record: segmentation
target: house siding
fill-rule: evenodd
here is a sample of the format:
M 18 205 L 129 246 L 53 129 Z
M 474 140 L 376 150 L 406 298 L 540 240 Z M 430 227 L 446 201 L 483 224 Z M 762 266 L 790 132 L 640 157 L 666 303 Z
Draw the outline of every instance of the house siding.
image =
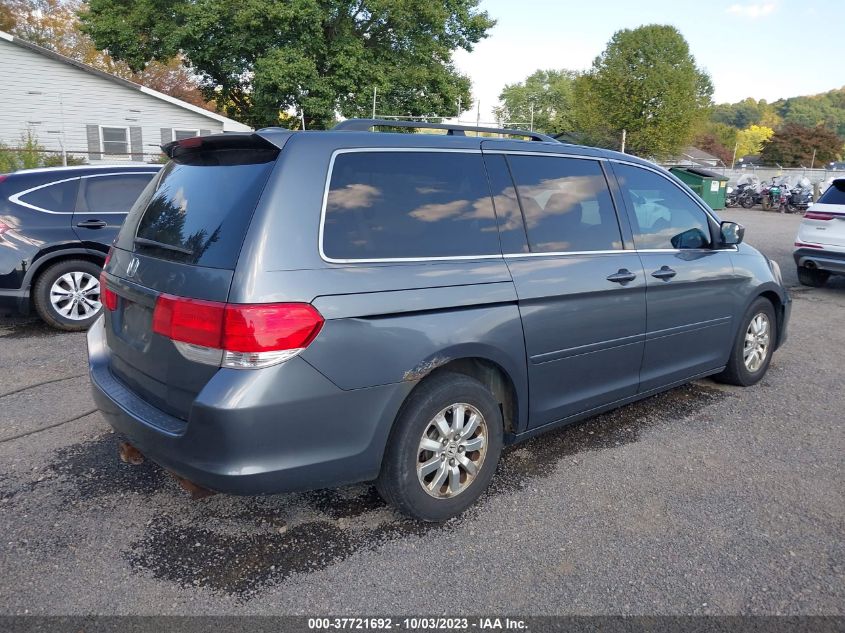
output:
M 3 106 L 0 110 L 0 142 L 13 146 L 19 145 L 21 136 L 30 128 L 36 136 L 39 144 L 48 150 L 60 151 L 62 136 L 67 154 L 89 157 L 90 162 L 105 161 L 111 162 L 150 161 L 157 157 L 165 128 L 202 129 L 204 134 L 223 132 L 223 123 L 92 73 L 0 39 L 0 76 L 4 77 Z M 100 155 L 99 126 L 129 128 L 131 154 L 124 157 Z

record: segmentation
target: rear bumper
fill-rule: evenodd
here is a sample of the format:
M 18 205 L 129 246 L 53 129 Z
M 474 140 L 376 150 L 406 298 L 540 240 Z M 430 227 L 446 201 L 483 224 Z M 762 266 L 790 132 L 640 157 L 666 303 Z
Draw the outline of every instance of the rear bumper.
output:
M 845 252 L 840 252 L 824 249 L 819 249 L 799 248 L 794 251 L 793 257 L 797 266 L 807 266 L 839 274 L 845 274 Z
M 118 381 L 111 373 L 102 316 L 88 332 L 89 364 L 94 401 L 110 425 L 151 460 L 182 477 L 211 490 L 236 494 L 266 494 L 330 487 L 374 479 L 379 471 L 383 452 L 395 415 L 414 383 L 404 383 L 347 391 L 341 390 L 300 357 L 263 370 L 219 370 L 195 400 L 188 421 L 175 418 L 150 405 Z

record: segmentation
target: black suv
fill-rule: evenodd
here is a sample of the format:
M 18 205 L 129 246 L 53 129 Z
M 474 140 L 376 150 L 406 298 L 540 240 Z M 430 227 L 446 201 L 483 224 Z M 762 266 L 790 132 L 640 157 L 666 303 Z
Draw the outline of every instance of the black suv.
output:
M 109 247 L 128 212 L 140 194 L 161 167 L 154 165 L 142 166 L 91 166 L 24 170 L 0 176 L 0 310 L 28 314 L 33 306 L 44 321 L 57 328 L 74 331 L 87 329 L 101 311 L 99 277 Z

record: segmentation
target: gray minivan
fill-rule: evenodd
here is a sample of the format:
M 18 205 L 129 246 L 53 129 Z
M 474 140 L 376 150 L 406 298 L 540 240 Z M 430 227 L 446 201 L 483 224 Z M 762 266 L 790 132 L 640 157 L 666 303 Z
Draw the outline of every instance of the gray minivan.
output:
M 424 520 L 442 521 L 463 511 L 479 497 L 492 479 L 503 446 L 708 375 L 740 386 L 759 382 L 784 338 L 791 305 L 776 264 L 742 241 L 743 227 L 719 220 L 682 182 L 654 164 L 621 153 L 561 143 L 537 133 L 497 130 L 506 139 L 470 136 L 459 126 L 352 119 L 329 131 L 294 132 L 275 129 L 181 140 L 163 147 L 171 160 L 138 199 L 116 239 L 101 279 L 104 314 L 88 332 L 90 370 L 96 402 L 108 421 L 137 450 L 196 487 L 238 494 L 276 493 L 375 480 L 380 494 L 403 512 Z M 441 127 L 447 134 L 373 133 L 372 128 Z

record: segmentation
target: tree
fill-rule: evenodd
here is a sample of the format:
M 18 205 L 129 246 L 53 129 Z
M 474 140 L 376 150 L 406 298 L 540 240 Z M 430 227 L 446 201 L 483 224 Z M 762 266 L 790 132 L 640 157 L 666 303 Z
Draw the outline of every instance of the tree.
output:
M 709 121 L 703 121 L 692 142 L 693 145 L 716 156 L 726 165 L 730 166 L 733 159 L 734 150 L 737 146 L 737 130 L 731 126 L 723 123 L 718 123 L 711 120 Z
M 736 136 L 737 142 L 737 157 L 743 157 L 749 155 L 756 155 L 760 153 L 765 143 L 773 136 L 774 132 L 771 128 L 757 125 L 751 125 L 748 128 L 738 131 Z
M 815 161 L 816 165 L 839 159 L 843 150 L 843 141 L 832 131 L 822 126 L 808 127 L 793 123 L 787 123 L 773 135 L 763 148 L 761 155 L 762 163 L 787 167 L 810 167 L 815 151 Z
M 81 32 L 77 12 L 82 6 L 80 0 L 4 0 L 0 8 L 0 29 L 8 31 L 24 40 L 33 43 L 109 73 L 140 84 L 204 108 L 213 109 L 213 105 L 207 102 L 199 91 L 196 77 L 183 63 L 178 55 L 167 60 L 147 64 L 140 72 L 133 72 L 127 64 L 114 60 L 107 52 L 97 49 L 90 37 Z
M 534 129 L 551 134 L 572 131 L 574 126 L 573 113 L 573 87 L 577 73 L 567 70 L 537 70 L 522 82 L 505 86 L 499 97 L 503 104 L 494 110 L 497 119 L 504 125 L 528 128 L 533 123 Z
M 80 14 L 85 30 L 99 46 L 137 72 L 152 60 L 165 60 L 181 53 L 199 75 L 204 95 L 218 100 L 230 116 L 255 125 L 278 124 L 285 110 L 303 111 L 309 127 L 329 127 L 338 112 L 347 117 L 369 114 L 374 86 L 378 89 L 383 107 L 389 107 L 391 113 L 418 115 L 447 115 L 456 111 L 458 101 L 470 103 L 469 80 L 455 70 L 451 54 L 459 47 L 470 51 L 495 23 L 478 6 L 478 0 L 448 0 L 440 3 L 423 0 L 244 0 L 139 0 L 129 3 L 122 0 L 89 0 L 88 9 Z
M 711 102 L 712 84 L 708 75 L 698 68 L 685 40 L 676 28 L 668 25 L 647 25 L 631 30 L 627 29 L 616 32 L 601 55 L 594 60 L 591 70 L 576 81 L 576 120 L 580 129 L 590 139 L 603 145 L 613 138 L 617 147 L 623 129 L 627 131 L 627 148 L 632 153 L 660 158 L 672 154 L 690 141 Z

